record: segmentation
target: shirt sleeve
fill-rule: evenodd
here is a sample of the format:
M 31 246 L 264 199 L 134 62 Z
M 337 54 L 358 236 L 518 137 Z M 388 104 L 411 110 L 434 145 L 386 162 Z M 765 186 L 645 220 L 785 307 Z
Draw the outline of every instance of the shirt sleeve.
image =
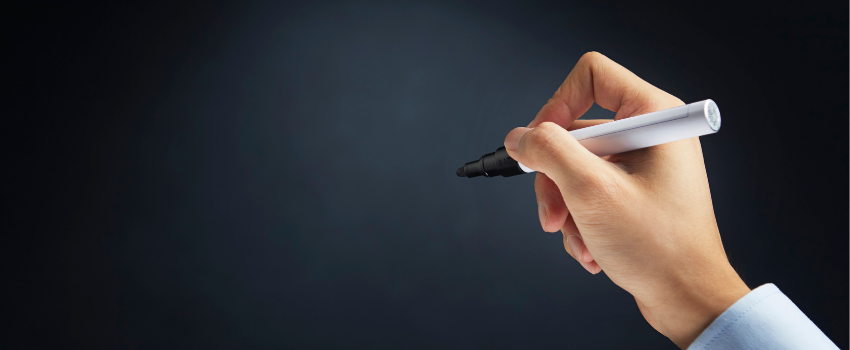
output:
M 735 303 L 723 313 L 689 346 L 687 350 L 730 349 L 838 349 L 812 321 L 788 298 L 773 284 L 765 284 L 753 290 Z

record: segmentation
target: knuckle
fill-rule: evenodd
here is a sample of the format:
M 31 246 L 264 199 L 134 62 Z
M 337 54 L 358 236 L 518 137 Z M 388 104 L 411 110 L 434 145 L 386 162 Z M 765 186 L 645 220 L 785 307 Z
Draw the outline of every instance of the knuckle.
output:
M 543 122 L 532 130 L 528 132 L 527 137 L 526 144 L 529 148 L 534 149 L 536 153 L 551 154 L 556 148 L 556 139 L 557 139 L 560 127 L 556 124 L 551 122 Z
M 548 137 L 554 137 L 557 132 L 562 129 L 557 123 L 547 121 L 542 123 L 534 129 L 543 136 Z
M 602 62 L 608 61 L 607 57 L 600 53 L 595 51 L 584 53 L 578 62 L 589 67 L 597 65 Z
M 604 227 L 610 219 L 611 213 L 607 208 L 597 207 L 583 210 L 581 214 L 582 227 L 587 227 L 593 230 L 600 227 Z
M 596 51 L 592 51 L 584 53 L 580 59 L 580 61 L 591 62 L 599 60 L 605 57 L 605 56 L 600 53 Z
M 558 125 L 551 122 L 544 122 L 539 125 L 528 132 L 523 138 L 521 147 L 523 155 L 532 164 L 539 168 L 534 168 L 545 173 L 545 169 L 555 167 L 564 157 L 564 151 L 561 146 L 562 144 L 560 139 L 563 135 L 559 134 L 564 130 Z

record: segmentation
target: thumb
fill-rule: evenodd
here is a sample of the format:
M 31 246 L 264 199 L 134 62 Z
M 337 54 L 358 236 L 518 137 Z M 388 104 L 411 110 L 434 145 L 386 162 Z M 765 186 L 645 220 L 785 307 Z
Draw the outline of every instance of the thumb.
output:
M 609 183 L 615 173 L 612 165 L 584 148 L 567 130 L 552 122 L 544 122 L 533 128 L 516 128 L 509 133 L 505 140 L 505 147 L 511 157 L 525 166 L 548 175 L 561 189 L 563 195 L 568 193 L 574 195 L 590 191 L 598 191 L 599 187 Z

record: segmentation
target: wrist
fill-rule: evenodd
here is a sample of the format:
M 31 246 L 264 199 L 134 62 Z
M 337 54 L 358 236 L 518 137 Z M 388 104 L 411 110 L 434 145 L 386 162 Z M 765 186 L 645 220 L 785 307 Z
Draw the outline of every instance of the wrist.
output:
M 670 287 L 671 291 L 665 300 L 648 310 L 656 323 L 655 328 L 670 339 L 678 346 L 683 349 L 687 348 L 711 323 L 733 304 L 751 291 L 729 265 L 720 271 L 674 282 Z

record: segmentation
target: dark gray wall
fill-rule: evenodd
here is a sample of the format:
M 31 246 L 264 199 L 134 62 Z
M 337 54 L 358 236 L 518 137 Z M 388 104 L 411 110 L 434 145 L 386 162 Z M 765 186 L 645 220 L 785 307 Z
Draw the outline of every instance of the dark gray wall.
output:
M 21 8 L 5 4 L 3 65 L 4 221 L 7 309 L 14 322 L 3 341 L 14 347 L 223 348 L 676 348 L 643 320 L 632 298 L 602 275 L 590 276 L 564 252 L 560 234 L 543 233 L 537 219 L 532 177 L 467 180 L 454 177 L 456 167 L 498 147 L 510 128 L 527 125 L 585 51 L 600 51 L 653 84 L 689 103 L 712 97 L 723 111 L 723 131 L 702 140 L 718 223 L 730 260 L 750 287 L 775 282 L 839 347 L 848 348 L 848 73 L 847 2 L 830 5 L 736 2 L 686 7 L 681 3 L 611 2 L 393 2 L 270 3 L 244 1 L 239 4 L 62 5 Z M 613 117 L 596 105 L 587 118 Z

